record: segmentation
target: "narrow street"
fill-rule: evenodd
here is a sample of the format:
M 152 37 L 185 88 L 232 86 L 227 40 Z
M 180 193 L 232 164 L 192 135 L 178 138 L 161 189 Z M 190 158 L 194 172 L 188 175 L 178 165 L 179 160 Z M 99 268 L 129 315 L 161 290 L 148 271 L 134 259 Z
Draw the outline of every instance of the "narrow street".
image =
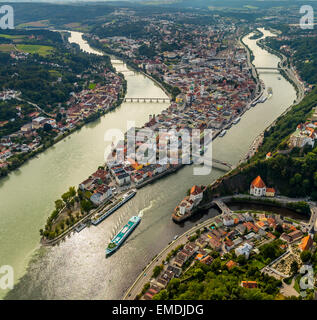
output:
M 186 244 L 188 240 L 188 236 L 196 232 L 196 230 L 204 228 L 205 226 L 209 226 L 213 221 L 215 217 L 209 219 L 204 222 L 197 225 L 186 232 L 173 241 L 165 248 L 151 261 L 137 278 L 133 284 L 124 295 L 123 300 L 134 300 L 136 296 L 141 292 L 143 288 L 146 283 L 150 282 L 155 266 L 162 264 L 165 259 L 170 252 L 175 249 L 180 245 Z

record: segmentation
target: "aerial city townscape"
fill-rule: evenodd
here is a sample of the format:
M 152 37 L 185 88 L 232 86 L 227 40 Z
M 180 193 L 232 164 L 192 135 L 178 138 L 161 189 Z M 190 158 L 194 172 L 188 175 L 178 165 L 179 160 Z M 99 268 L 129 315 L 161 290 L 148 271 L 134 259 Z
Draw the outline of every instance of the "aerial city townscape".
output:
M 300 1 L 197 0 L 153 1 L 23 2 L 9 1 L 2 7 L 6 17 L 0 23 L 0 300 L 98 299 L 105 300 L 317 300 L 317 267 L 317 27 L 313 12 L 317 12 L 317 2 L 308 0 L 304 11 Z

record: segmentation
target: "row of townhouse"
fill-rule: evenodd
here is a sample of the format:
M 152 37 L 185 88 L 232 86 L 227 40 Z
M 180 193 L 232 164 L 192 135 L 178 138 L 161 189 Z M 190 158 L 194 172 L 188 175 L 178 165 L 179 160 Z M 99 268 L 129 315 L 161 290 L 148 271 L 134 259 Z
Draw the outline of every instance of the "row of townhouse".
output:
M 107 169 L 101 168 L 100 168 L 95 172 L 90 176 L 90 177 L 79 184 L 79 189 L 85 192 L 86 191 L 91 192 L 90 200 L 97 206 L 98 206 L 113 196 L 113 192 L 111 187 L 109 186 L 110 178 L 110 173 Z

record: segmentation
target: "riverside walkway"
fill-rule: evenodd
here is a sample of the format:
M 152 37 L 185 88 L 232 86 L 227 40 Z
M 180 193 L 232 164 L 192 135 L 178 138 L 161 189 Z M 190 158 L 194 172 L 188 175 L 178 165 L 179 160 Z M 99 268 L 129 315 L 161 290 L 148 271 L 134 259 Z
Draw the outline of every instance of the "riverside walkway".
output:
M 192 235 L 197 230 L 201 229 L 208 226 L 213 222 L 216 217 L 213 217 L 195 226 L 183 234 L 173 241 L 158 254 L 144 269 L 140 274 L 132 285 L 123 296 L 123 300 L 134 300 L 137 295 L 141 292 L 143 288 L 146 283 L 150 282 L 155 266 L 161 265 L 171 251 L 175 249 L 180 245 L 185 245 L 188 241 L 188 236 Z
M 156 256 L 153 259 L 143 270 L 132 285 L 126 292 L 123 297 L 123 300 L 133 300 L 142 290 L 145 284 L 151 281 L 154 268 L 158 265 L 161 265 L 171 251 L 175 249 L 180 245 L 184 244 L 185 245 L 188 241 L 188 237 L 196 231 L 205 227 L 210 226 L 213 222 L 220 215 L 209 219 L 195 226 L 180 236 L 175 240 L 170 243 Z M 233 213 L 232 212 L 229 207 L 225 204 L 224 200 L 229 200 L 235 197 L 244 198 L 251 198 L 258 199 L 260 198 L 243 194 L 238 194 L 234 196 L 227 196 L 215 199 L 211 203 L 215 204 L 219 207 L 223 214 Z M 311 208 L 312 214 L 308 223 L 301 222 L 304 226 L 313 225 L 317 224 L 317 204 L 312 202 L 308 202 Z M 280 196 L 282 197 L 274 198 L 274 199 L 282 203 L 288 203 L 307 200 L 308 199 L 294 199 Z

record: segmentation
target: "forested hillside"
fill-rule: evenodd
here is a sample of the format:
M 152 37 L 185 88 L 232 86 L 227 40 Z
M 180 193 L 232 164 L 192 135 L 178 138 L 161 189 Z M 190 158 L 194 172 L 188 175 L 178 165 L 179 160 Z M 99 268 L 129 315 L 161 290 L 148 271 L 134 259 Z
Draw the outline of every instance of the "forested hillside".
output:
M 71 46 L 64 43 L 59 33 L 45 30 L 35 30 L 29 31 L 14 30 L 0 33 L 0 86 L 1 90 L 10 89 L 22 92 L 23 98 L 37 104 L 47 112 L 51 112 L 60 103 L 64 103 L 69 99 L 71 91 L 80 91 L 85 81 L 84 74 L 89 74 L 91 79 L 91 72 L 90 68 L 101 62 L 111 69 L 111 65 L 108 57 L 92 55 L 87 55 L 74 46 L 70 49 Z
M 281 194 L 292 197 L 301 197 L 310 196 L 312 199 L 317 200 L 317 145 L 312 148 L 307 146 L 302 149 L 294 148 L 290 153 L 282 154 L 281 151 L 288 150 L 286 143 L 290 134 L 295 131 L 298 124 L 303 122 L 310 117 L 312 108 L 317 105 L 317 87 L 311 93 L 306 96 L 302 102 L 295 106 L 284 116 L 279 117 L 275 125 L 269 130 L 265 134 L 263 145 L 259 148 L 258 153 L 245 164 L 235 170 L 232 174 L 227 177 L 222 178 L 222 183 L 211 189 L 209 186 L 206 197 L 209 198 L 216 194 L 232 194 L 236 192 L 248 192 L 251 181 L 259 174 L 268 186 L 273 186 Z M 273 154 L 272 158 L 268 159 L 264 156 L 269 152 Z
M 280 40 L 272 38 L 269 43 L 272 48 L 279 51 L 281 46 L 288 46 L 291 50 L 291 54 L 288 54 L 288 57 L 291 57 L 293 61 L 303 80 L 310 84 L 317 84 L 317 37 L 316 33 L 314 34 L 304 35 L 296 37 L 292 38 L 288 40 Z M 282 52 L 287 55 L 288 52 Z

